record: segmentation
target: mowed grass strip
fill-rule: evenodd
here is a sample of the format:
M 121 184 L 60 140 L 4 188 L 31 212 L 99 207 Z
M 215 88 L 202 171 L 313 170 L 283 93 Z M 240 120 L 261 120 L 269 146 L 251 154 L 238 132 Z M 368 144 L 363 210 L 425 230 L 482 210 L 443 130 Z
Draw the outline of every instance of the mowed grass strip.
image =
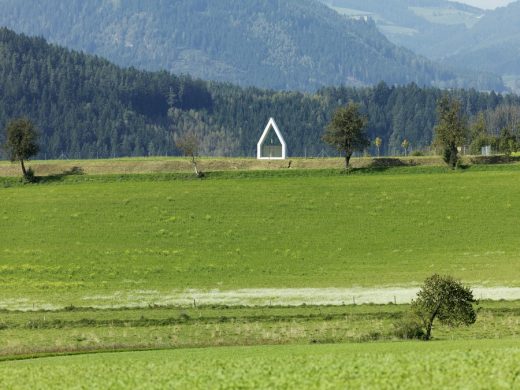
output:
M 516 340 L 481 340 L 477 341 L 427 343 L 421 342 L 344 345 L 255 347 L 100 354 L 50 358 L 0 363 L 0 386 L 11 389 L 82 388 L 87 382 L 89 388 L 125 389 L 130 388 L 163 389 L 173 388 L 192 389 L 245 389 L 295 389 L 310 388 L 329 389 L 352 388 L 385 389 L 449 388 L 494 389 L 514 389 L 520 386 L 520 373 L 518 367 L 520 356 L 520 343 Z
M 221 307 L 175 308 L 157 308 L 128 310 L 80 310 L 53 312 L 0 312 L 0 360 L 27 355 L 46 353 L 71 353 L 83 351 L 92 351 L 149 349 L 278 344 L 311 344 L 388 341 L 399 340 L 395 332 L 396 326 L 409 312 L 409 305 L 351 305 L 350 306 L 254 307 L 231 308 Z M 483 302 L 479 309 L 477 322 L 469 327 L 454 328 L 436 323 L 433 333 L 435 340 L 487 339 L 520 338 L 520 302 Z
M 99 159 L 93 160 L 46 160 L 32 161 L 28 163 L 38 176 L 57 175 L 69 171 L 78 166 L 86 174 L 92 175 L 107 174 L 156 173 L 179 172 L 193 172 L 191 161 L 187 158 L 173 157 L 146 157 L 134 158 Z M 228 158 L 202 157 L 198 159 L 200 168 L 205 172 L 248 170 L 277 170 L 287 168 L 290 162 L 293 169 L 336 169 L 344 167 L 344 158 L 292 158 L 288 160 L 258 160 L 254 158 Z M 437 156 L 427 157 L 401 157 L 402 164 L 421 165 L 444 165 L 441 158 Z M 21 169 L 18 163 L 12 163 L 5 161 L 0 161 L 0 177 L 13 177 L 21 175 Z M 352 158 L 352 165 L 357 168 L 370 166 L 373 162 L 373 158 Z
M 453 173 L 414 174 L 412 167 L 382 175 L 313 175 L 309 176 L 228 178 L 221 180 L 147 180 L 143 175 L 137 180 L 82 181 L 65 185 L 35 185 L 0 189 L 0 282 L 2 286 L 0 304 L 46 302 L 60 305 L 75 304 L 81 306 L 85 295 L 97 297 L 101 305 L 104 297 L 124 292 L 168 291 L 191 288 L 227 290 L 256 287 L 339 287 L 419 284 L 424 278 L 435 272 L 451 274 L 473 284 L 520 286 L 520 169 L 512 166 L 494 171 L 472 171 Z

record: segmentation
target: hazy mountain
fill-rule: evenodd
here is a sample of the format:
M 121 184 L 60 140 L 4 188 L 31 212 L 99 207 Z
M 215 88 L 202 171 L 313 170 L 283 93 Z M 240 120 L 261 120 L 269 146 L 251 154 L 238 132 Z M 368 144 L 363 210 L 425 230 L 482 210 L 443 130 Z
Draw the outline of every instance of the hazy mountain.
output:
M 520 47 L 520 2 L 516 1 L 508 6 L 486 11 L 481 9 L 450 1 L 439 0 L 320 0 L 339 13 L 353 19 L 373 19 L 379 30 L 393 42 L 408 48 L 433 60 L 441 62 L 448 66 L 453 66 L 488 72 L 501 75 L 511 89 L 520 92 L 520 51 L 516 48 Z
M 320 0 L 341 14 L 353 19 L 365 18 L 374 20 L 379 30 L 390 40 L 394 43 L 408 48 L 431 59 L 442 58 L 447 53 L 442 43 L 449 42 L 454 35 L 465 32 L 481 20 L 486 11 L 453 1 L 439 0 Z
M 445 52 L 444 63 L 464 63 L 470 65 L 474 68 L 501 74 L 514 90 L 520 91 L 520 2 L 517 1 L 509 5 L 487 13 L 479 22 L 466 31 L 456 35 L 443 45 Z
M 370 85 L 383 80 L 391 84 L 403 84 L 414 82 L 420 85 L 434 85 L 444 87 L 469 87 L 500 90 L 503 86 L 501 79 L 488 74 L 452 71 L 391 43 L 380 33 L 372 21 L 347 19 L 315 0 L 87 0 L 0 0 L 0 23 L 19 32 L 43 36 L 51 41 L 68 47 L 103 56 L 121 65 L 153 70 L 165 69 L 177 73 L 187 73 L 202 78 L 277 89 L 313 90 L 326 85 Z

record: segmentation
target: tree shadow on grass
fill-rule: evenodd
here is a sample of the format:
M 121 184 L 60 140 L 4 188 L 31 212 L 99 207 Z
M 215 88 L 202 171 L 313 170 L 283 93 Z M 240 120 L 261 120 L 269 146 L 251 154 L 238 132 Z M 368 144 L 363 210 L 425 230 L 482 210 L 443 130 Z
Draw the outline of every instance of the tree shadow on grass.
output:
M 81 167 L 75 166 L 71 168 L 62 172 L 62 173 L 45 176 L 36 176 L 34 182 L 43 184 L 47 183 L 62 182 L 68 176 L 74 176 L 85 175 L 84 171 Z
M 391 169 L 401 167 L 411 167 L 419 165 L 416 161 L 412 160 L 402 160 L 398 158 L 374 158 L 367 166 L 356 168 L 351 168 L 345 171 L 345 173 L 375 173 L 384 172 Z

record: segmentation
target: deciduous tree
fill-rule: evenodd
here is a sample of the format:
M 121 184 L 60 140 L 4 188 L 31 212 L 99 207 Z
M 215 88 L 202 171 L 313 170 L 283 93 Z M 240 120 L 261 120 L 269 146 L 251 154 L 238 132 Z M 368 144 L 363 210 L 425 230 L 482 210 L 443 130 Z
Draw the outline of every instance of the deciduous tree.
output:
M 22 171 L 24 178 L 28 179 L 29 172 L 26 168 L 24 162 L 37 154 L 39 150 L 39 146 L 37 142 L 38 138 L 38 133 L 33 123 L 28 118 L 19 118 L 11 121 L 7 124 L 6 131 L 6 139 L 4 147 L 11 162 L 20 161 Z
M 370 144 L 364 129 L 368 121 L 366 117 L 360 114 L 359 109 L 359 105 L 351 102 L 345 107 L 340 107 L 334 114 L 331 122 L 326 129 L 322 139 L 331 146 L 333 146 L 345 156 L 345 168 L 348 169 L 351 157 L 355 151 L 361 151 Z
M 458 147 L 462 146 L 466 140 L 467 128 L 466 120 L 463 116 L 461 109 L 461 105 L 459 101 L 451 98 L 445 94 L 440 100 L 437 107 L 438 117 L 438 124 L 435 128 L 435 143 L 442 149 L 444 161 L 453 169 L 457 166 L 458 160 Z
M 425 338 L 427 340 L 431 339 L 431 334 L 433 323 L 437 319 L 443 324 L 452 326 L 469 325 L 475 323 L 477 316 L 473 304 L 478 302 L 473 297 L 472 290 L 450 276 L 441 276 L 436 274 L 426 279 L 418 294 L 416 299 L 412 302 L 412 310 L 423 322 Z
M 498 142 L 499 144 L 499 150 L 507 156 L 510 156 L 512 153 L 517 151 L 518 146 L 517 137 L 513 133 L 511 129 L 507 127 L 501 130 Z

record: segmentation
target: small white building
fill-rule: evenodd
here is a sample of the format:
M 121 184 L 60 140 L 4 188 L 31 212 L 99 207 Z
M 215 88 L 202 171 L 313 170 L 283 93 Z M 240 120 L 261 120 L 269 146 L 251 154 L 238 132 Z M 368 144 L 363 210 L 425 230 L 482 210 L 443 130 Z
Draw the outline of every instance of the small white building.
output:
M 267 160 L 271 159 L 276 160 L 284 160 L 287 156 L 287 147 L 284 139 L 274 119 L 270 118 L 268 123 L 257 145 L 257 159 L 263 160 Z
M 486 145 L 481 148 L 481 155 L 484 156 L 491 156 L 493 152 L 492 149 L 491 145 Z

